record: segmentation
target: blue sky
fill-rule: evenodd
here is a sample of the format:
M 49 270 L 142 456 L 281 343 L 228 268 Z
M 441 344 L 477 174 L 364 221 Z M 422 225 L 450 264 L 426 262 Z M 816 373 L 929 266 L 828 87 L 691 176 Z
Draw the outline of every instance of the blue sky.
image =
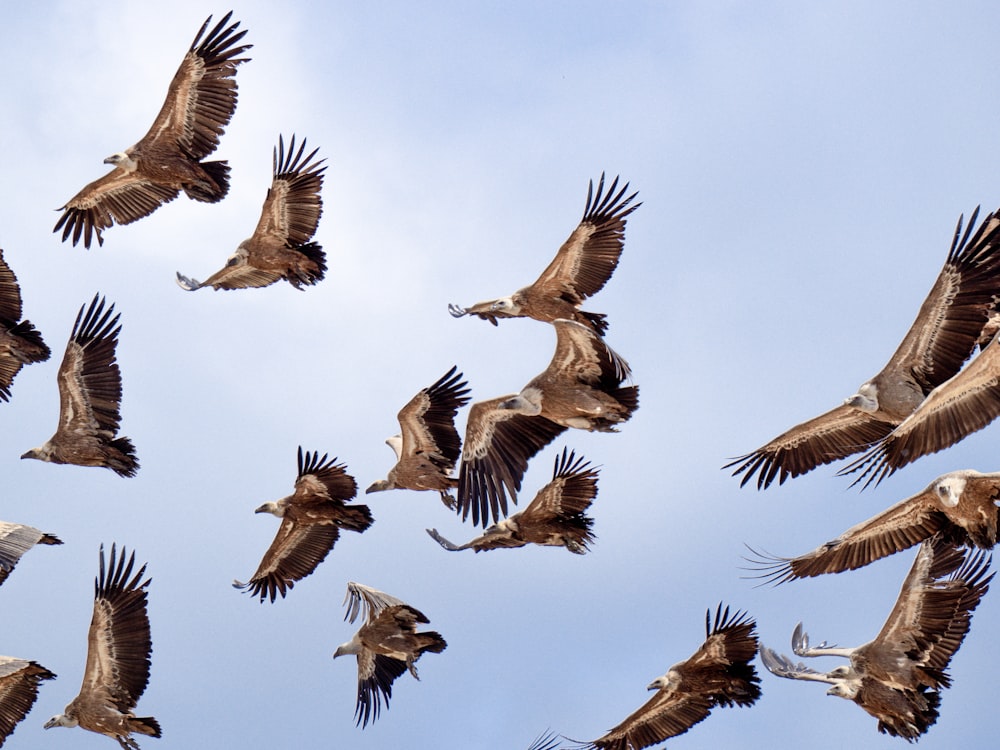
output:
M 149 565 L 153 676 L 137 710 L 160 720 L 165 736 L 142 747 L 198 747 L 222 741 L 241 747 L 524 748 L 546 727 L 582 741 L 597 738 L 647 699 L 646 685 L 701 644 L 705 610 L 722 601 L 755 615 L 763 643 L 786 653 L 793 626 L 801 619 L 814 639 L 856 646 L 878 633 L 913 558 L 909 552 L 849 574 L 761 589 L 742 577 L 744 543 L 782 555 L 800 555 L 954 469 L 996 470 L 996 425 L 859 493 L 830 466 L 762 493 L 740 486 L 721 465 L 839 402 L 882 367 L 907 329 L 943 263 L 958 215 L 1000 206 L 996 140 L 1000 120 L 995 33 L 1000 11 L 991 4 L 606 3 L 466 4 L 244 2 L 232 7 L 254 47 L 238 74 L 240 104 L 216 154 L 232 165 L 232 190 L 217 206 L 178 199 L 137 224 L 107 230 L 103 248 L 72 247 L 51 233 L 59 206 L 106 169 L 101 160 L 139 140 L 153 120 L 181 57 L 206 16 L 230 9 L 182 0 L 170 3 L 41 2 L 8 15 L 0 32 L 0 129 L 7 145 L 0 245 L 21 283 L 25 310 L 55 352 L 52 361 L 23 369 L 0 413 L 0 469 L 7 480 L 0 516 L 60 535 L 64 546 L 30 551 L 0 591 L 4 623 L 0 652 L 36 660 L 57 673 L 6 747 L 101 748 L 111 741 L 79 730 L 41 729 L 80 689 L 99 544 L 124 543 Z M 563 445 L 601 466 L 593 551 L 583 558 L 554 548 L 447 554 L 423 532 L 431 526 L 458 543 L 474 535 L 430 493 L 392 492 L 367 497 L 376 524 L 362 536 L 346 533 L 323 565 L 279 603 L 260 605 L 229 585 L 252 574 L 278 523 L 252 509 L 291 491 L 297 446 L 337 455 L 363 488 L 390 469 L 398 408 L 455 364 L 464 371 L 477 401 L 516 391 L 549 363 L 555 335 L 540 322 L 451 319 L 446 307 L 497 297 L 533 281 L 581 217 L 588 181 L 604 171 L 630 182 L 643 204 L 629 219 L 622 262 L 609 284 L 585 306 L 609 317 L 608 342 L 629 361 L 641 390 L 639 411 L 618 435 L 570 432 L 539 454 L 525 476 L 522 507 L 548 479 Z M 256 225 L 278 134 L 304 136 L 329 160 L 318 237 L 328 254 L 328 277 L 315 288 L 183 293 L 173 273 L 205 278 Z M 142 464 L 138 476 L 18 460 L 56 428 L 55 372 L 76 311 L 99 290 L 122 314 L 123 433 L 133 438 Z M 889 748 L 903 741 L 876 734 L 874 718 L 816 686 L 764 675 L 762 700 L 752 709 L 722 709 L 667 748 Z M 354 726 L 355 666 L 330 655 L 352 632 L 341 604 L 349 579 L 379 588 L 420 608 L 450 645 L 420 661 L 421 681 L 398 679 L 388 712 L 363 731 Z M 990 643 L 1000 609 L 993 593 L 980 606 L 923 749 L 981 746 L 995 734 L 980 712 L 998 662 Z

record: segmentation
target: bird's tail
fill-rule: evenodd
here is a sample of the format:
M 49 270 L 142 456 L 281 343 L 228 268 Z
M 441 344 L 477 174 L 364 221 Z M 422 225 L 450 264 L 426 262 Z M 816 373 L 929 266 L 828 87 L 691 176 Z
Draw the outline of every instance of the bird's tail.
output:
M 118 475 L 126 477 L 134 477 L 138 470 L 139 464 L 132 441 L 127 437 L 120 437 L 110 442 L 109 447 L 111 451 L 109 458 L 109 465 Z
M 155 718 L 151 717 L 132 717 L 128 719 L 128 727 L 131 732 L 142 734 L 158 738 L 161 737 L 161 729 L 159 724 Z
M 341 528 L 358 532 L 363 532 L 371 526 L 373 522 L 373 517 L 368 506 L 364 504 L 358 504 L 356 505 L 347 505 L 342 508 L 343 512 L 338 522 Z
M 9 332 L 10 336 L 20 340 L 12 348 L 12 352 L 16 358 L 26 363 L 32 363 L 46 361 L 51 355 L 50 349 L 44 342 L 40 334 L 28 320 L 24 320 L 11 328 Z
M 188 197 L 194 200 L 211 203 L 219 202 L 227 195 L 229 188 L 229 178 L 230 168 L 226 160 L 217 161 L 201 162 L 200 165 L 211 181 L 201 181 L 185 184 L 183 188 Z
M 325 254 L 321 245 L 315 242 L 309 242 L 293 248 L 305 257 L 302 261 L 295 264 L 289 277 L 289 281 L 297 288 L 301 288 L 301 285 L 312 285 L 323 279 L 327 268 Z

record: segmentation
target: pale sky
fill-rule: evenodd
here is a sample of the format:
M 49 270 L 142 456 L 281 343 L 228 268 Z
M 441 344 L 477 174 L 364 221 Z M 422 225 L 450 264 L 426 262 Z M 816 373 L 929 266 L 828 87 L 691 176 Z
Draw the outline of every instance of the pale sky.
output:
M 705 611 L 721 601 L 755 616 L 762 642 L 784 654 L 799 619 L 814 639 L 853 647 L 877 635 L 916 550 L 850 573 L 763 588 L 743 577 L 745 544 L 787 556 L 804 553 L 955 469 L 998 470 L 996 424 L 860 493 L 830 465 L 760 493 L 719 467 L 838 403 L 884 366 L 944 263 L 958 215 L 1000 207 L 996 33 L 1000 12 L 992 3 L 592 3 L 444 3 L 246 2 L 232 7 L 253 48 L 238 74 L 239 106 L 215 156 L 232 164 L 232 189 L 219 205 L 179 198 L 138 223 L 105 231 L 103 247 L 73 247 L 51 232 L 59 206 L 108 169 L 102 159 L 140 140 L 161 105 L 171 77 L 205 17 L 230 10 L 188 0 L 165 4 L 77 0 L 12 6 L 0 27 L 0 128 L 7 148 L 0 245 L 21 284 L 25 312 L 53 350 L 52 360 L 23 369 L 0 411 L 0 468 L 8 482 L 0 518 L 42 528 L 66 544 L 30 550 L 1 589 L 2 653 L 38 661 L 56 673 L 4 748 L 109 748 L 113 741 L 78 729 L 41 729 L 80 689 L 100 543 L 126 545 L 149 567 L 152 677 L 136 713 L 158 718 L 164 737 L 139 739 L 143 748 L 298 747 L 518 750 L 547 728 L 577 740 L 594 740 L 647 700 L 646 685 L 702 643 Z M 584 308 L 609 315 L 608 343 L 631 363 L 641 407 L 617 435 L 565 432 L 528 466 L 520 507 L 551 477 L 553 459 L 566 445 L 601 468 L 592 553 L 582 557 L 552 548 L 448 553 L 424 533 L 431 526 L 458 544 L 477 534 L 429 493 L 398 491 L 367 496 L 376 523 L 363 535 L 346 532 L 325 562 L 281 601 L 262 604 L 230 587 L 253 573 L 279 522 L 253 509 L 292 491 L 297 446 L 339 457 L 363 489 L 389 471 L 398 409 L 455 364 L 466 374 L 475 401 L 515 392 L 549 363 L 555 334 L 542 322 L 453 320 L 446 308 L 512 293 L 535 279 L 582 216 L 588 183 L 603 172 L 629 182 L 643 205 L 629 217 L 621 266 Z M 122 433 L 132 438 L 142 464 L 137 477 L 18 459 L 53 434 L 57 418 L 56 371 L 77 310 L 99 290 L 121 312 Z M 318 240 L 327 251 L 327 279 L 301 293 L 284 283 L 260 290 L 182 292 L 174 272 L 202 279 L 217 269 L 257 223 L 279 134 L 307 137 L 328 163 Z M 905 742 L 876 733 L 876 719 L 817 685 L 772 677 L 758 663 L 764 696 L 753 708 L 723 709 L 664 746 L 684 750 L 732 747 L 889 748 Z M 350 579 L 384 590 L 422 610 L 449 644 L 396 681 L 388 709 L 363 731 L 355 726 L 356 664 L 330 656 L 353 632 L 341 604 Z M 1000 660 L 991 644 L 1000 620 L 997 593 L 980 605 L 922 749 L 986 746 L 996 733 L 982 718 Z

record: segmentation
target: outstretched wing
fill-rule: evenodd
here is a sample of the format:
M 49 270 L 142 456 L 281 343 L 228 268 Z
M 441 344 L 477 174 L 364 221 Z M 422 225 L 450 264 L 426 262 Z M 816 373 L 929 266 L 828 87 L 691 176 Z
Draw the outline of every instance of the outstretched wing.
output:
M 337 464 L 337 457 L 329 458 L 325 453 L 321 458 L 317 452 L 303 452 L 300 445 L 297 453 L 298 471 L 293 499 L 293 503 L 304 503 L 328 501 L 335 501 L 343 503 L 355 497 L 357 490 L 355 478 L 346 472 L 346 464 Z
M 402 601 L 377 589 L 354 582 L 348 582 L 344 603 L 348 605 L 344 620 L 354 623 L 360 613 L 368 623 L 374 620 L 382 610 L 390 606 L 405 605 Z
M 39 684 L 43 680 L 54 679 L 56 675 L 36 662 L 7 656 L 0 656 L 0 744 L 1 746 L 31 709 L 37 698 Z
M 397 414 L 401 429 L 403 450 L 407 456 L 424 455 L 446 473 L 452 471 L 461 451 L 461 439 L 454 424 L 457 411 L 470 401 L 468 385 L 463 379 L 463 374 L 454 366 L 430 387 L 421 390 Z
M 44 533 L 33 527 L 20 524 L 0 521 L 0 586 L 6 580 L 20 559 L 22 555 L 38 543 L 54 545 L 63 543 L 57 537 Z
M 273 154 L 273 179 L 263 205 L 261 216 L 250 241 L 254 243 L 267 242 L 279 247 L 296 247 L 306 243 L 315 235 L 322 212 L 321 192 L 325 166 L 321 166 L 326 159 L 314 161 L 318 148 L 304 155 L 307 139 L 303 139 L 297 151 L 295 138 L 293 134 L 286 154 L 283 137 L 279 135 L 279 143 Z

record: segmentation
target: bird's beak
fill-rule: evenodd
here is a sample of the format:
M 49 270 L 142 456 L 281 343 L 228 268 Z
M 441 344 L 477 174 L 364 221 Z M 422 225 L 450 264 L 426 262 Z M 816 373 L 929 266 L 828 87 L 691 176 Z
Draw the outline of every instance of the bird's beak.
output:
M 266 504 L 264 504 L 255 509 L 254 513 L 264 513 L 268 512 L 268 508 Z

